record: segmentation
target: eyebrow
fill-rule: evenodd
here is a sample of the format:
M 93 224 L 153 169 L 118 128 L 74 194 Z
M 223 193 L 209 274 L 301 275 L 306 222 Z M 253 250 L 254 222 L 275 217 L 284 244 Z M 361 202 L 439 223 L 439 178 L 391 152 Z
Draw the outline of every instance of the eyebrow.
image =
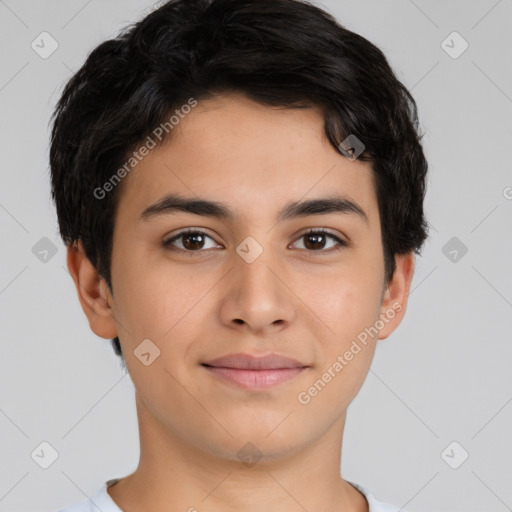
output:
M 174 194 L 168 194 L 144 210 L 140 216 L 140 220 L 146 220 L 163 215 L 167 215 L 178 212 L 183 212 L 230 221 L 235 220 L 235 213 L 224 203 L 197 198 L 184 197 Z M 328 197 L 292 202 L 288 203 L 277 215 L 277 222 L 282 222 L 286 220 L 313 215 L 323 215 L 335 213 L 342 214 L 354 214 L 368 224 L 368 217 L 363 208 L 349 198 L 342 196 L 330 196 Z

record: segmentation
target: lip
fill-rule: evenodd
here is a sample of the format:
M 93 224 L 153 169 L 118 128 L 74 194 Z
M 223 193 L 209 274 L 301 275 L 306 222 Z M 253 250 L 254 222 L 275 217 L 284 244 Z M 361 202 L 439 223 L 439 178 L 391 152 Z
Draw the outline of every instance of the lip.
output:
M 254 356 L 250 354 L 240 353 L 226 355 L 204 363 L 203 364 L 214 367 L 220 367 L 236 369 L 253 370 L 270 370 L 279 369 L 302 368 L 307 366 L 294 359 L 277 354 L 269 354 L 265 356 Z
M 255 391 L 268 389 L 290 380 L 304 371 L 308 366 L 301 363 L 297 360 L 276 354 L 272 354 L 262 357 L 258 357 L 247 354 L 241 354 L 240 353 L 221 357 L 201 365 L 210 373 L 225 381 L 247 390 Z

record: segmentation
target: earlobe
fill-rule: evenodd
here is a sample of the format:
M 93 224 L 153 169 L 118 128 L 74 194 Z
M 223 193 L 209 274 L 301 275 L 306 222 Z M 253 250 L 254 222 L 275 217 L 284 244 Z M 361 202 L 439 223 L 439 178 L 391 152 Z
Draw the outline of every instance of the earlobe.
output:
M 415 259 L 413 251 L 408 253 L 395 256 L 396 267 L 392 278 L 384 294 L 380 314 L 383 326 L 379 333 L 378 338 L 383 339 L 387 338 L 398 326 L 401 322 L 405 314 L 410 288 L 414 272 Z
M 83 248 L 81 241 L 76 245 L 67 245 L 67 266 L 75 285 L 80 303 L 84 312 L 88 319 L 92 331 L 99 336 L 106 339 L 111 339 L 117 336 L 117 330 L 113 315 L 112 304 L 112 298 L 103 279 L 98 273 L 87 257 Z

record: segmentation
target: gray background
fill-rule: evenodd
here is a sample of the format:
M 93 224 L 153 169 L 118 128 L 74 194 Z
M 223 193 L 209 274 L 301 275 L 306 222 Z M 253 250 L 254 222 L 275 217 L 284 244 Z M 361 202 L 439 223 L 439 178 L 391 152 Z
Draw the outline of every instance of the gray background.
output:
M 413 511 L 512 511 L 512 345 L 509 340 L 512 327 L 512 176 L 510 160 L 512 122 L 512 70 L 511 66 L 512 0 L 460 1 L 325 1 L 321 4 L 348 28 L 365 36 L 381 48 L 418 103 L 430 173 L 426 210 L 433 229 L 422 256 L 418 258 L 406 319 L 392 336 L 379 344 L 369 376 L 350 409 L 345 434 L 342 470 L 345 478 L 367 485 L 378 498 Z M 0 0 L 0 53 L 1 157 L 0 224 L 2 236 L 0 278 L 1 337 L 0 378 L 0 511 L 51 511 L 92 494 L 106 479 L 128 474 L 135 469 L 140 453 L 132 384 L 108 343 L 91 332 L 67 270 L 50 194 L 48 167 L 48 119 L 64 84 L 95 46 L 141 16 L 152 4 L 141 0 L 118 1 L 78 0 L 37 2 Z M 60 46 L 45 60 L 30 47 L 43 30 L 49 32 Z M 58 459 L 47 469 L 42 469 L 30 455 L 46 441 L 58 452 Z M 463 47 L 456 35 L 441 43 L 455 30 L 470 44 L 466 51 L 455 59 L 445 51 L 457 52 Z M 45 237 L 55 245 L 56 253 L 42 256 L 40 242 Z M 470 457 L 455 470 L 461 459 L 465 449 Z

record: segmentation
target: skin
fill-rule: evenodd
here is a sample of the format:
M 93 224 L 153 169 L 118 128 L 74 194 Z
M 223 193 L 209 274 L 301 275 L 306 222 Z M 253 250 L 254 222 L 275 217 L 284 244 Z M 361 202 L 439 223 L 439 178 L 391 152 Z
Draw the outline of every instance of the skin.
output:
M 369 511 L 365 497 L 340 476 L 342 440 L 347 408 L 366 379 L 378 340 L 386 338 L 399 325 L 405 313 L 414 266 L 414 253 L 396 256 L 397 267 L 392 280 L 385 284 L 381 228 L 371 164 L 346 158 L 331 146 L 323 133 L 323 116 L 317 109 L 288 109 L 263 106 L 236 93 L 201 101 L 175 128 L 166 143 L 152 150 L 122 182 L 122 192 L 115 221 L 112 266 L 113 295 L 84 254 L 81 244 L 68 248 L 67 262 L 82 306 L 94 333 L 109 340 L 118 334 L 136 392 L 141 454 L 137 470 L 107 490 L 124 512 L 170 510 L 221 512 Z M 264 355 L 274 351 L 309 365 L 300 375 L 267 391 L 249 391 L 230 386 L 208 372 L 199 363 L 236 352 Z M 181 212 L 139 221 L 141 212 L 169 192 L 223 202 L 236 213 L 234 222 Z M 325 197 L 334 191 L 342 193 L 365 209 L 368 222 L 353 214 L 310 215 L 276 224 L 276 213 L 289 201 Z M 366 328 L 371 326 L 398 302 L 402 308 L 306 406 L 297 400 L 298 393 L 308 390 Z M 197 228 L 209 235 L 186 252 L 186 238 L 175 240 L 176 253 L 161 244 L 184 228 Z M 350 244 L 333 253 L 336 242 L 328 238 L 320 247 L 302 234 L 307 228 L 326 229 Z M 133 354 L 138 345 L 147 337 L 160 349 L 160 355 L 147 367 Z M 265 249 L 253 263 L 247 263 L 235 249 L 249 235 Z M 249 467 L 236 454 L 249 442 L 256 446 L 262 458 Z

